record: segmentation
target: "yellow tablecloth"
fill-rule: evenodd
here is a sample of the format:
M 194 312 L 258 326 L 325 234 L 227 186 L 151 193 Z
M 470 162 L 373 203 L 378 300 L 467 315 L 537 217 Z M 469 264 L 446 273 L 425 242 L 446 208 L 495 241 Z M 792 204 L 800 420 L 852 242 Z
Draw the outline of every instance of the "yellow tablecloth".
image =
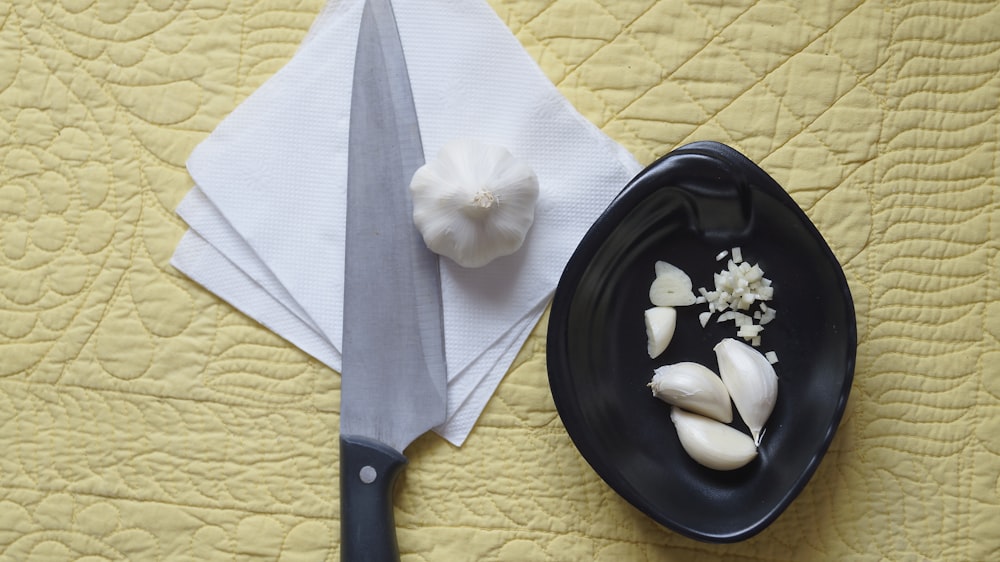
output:
M 856 301 L 859 325 L 858 365 L 849 410 L 827 456 L 800 498 L 764 533 L 736 545 L 704 545 L 658 527 L 608 489 L 575 451 L 555 411 L 546 382 L 544 321 L 536 330 L 463 449 L 429 434 L 413 445 L 396 512 L 403 560 L 797 560 L 894 559 L 987 560 L 1000 554 L 1000 293 L 998 286 L 998 103 L 1000 99 L 1000 10 L 996 2 L 837 0 L 827 2 L 683 0 L 490 0 L 497 11 L 564 94 L 593 122 L 647 163 L 684 142 L 712 138 L 745 152 L 787 188 L 828 239 L 845 269 Z M 337 560 L 339 377 L 168 267 L 169 258 L 185 227 L 172 211 L 192 185 L 183 165 L 190 151 L 228 113 L 288 60 L 321 7 L 321 0 L 240 2 L 228 0 L 0 2 L 0 560 Z

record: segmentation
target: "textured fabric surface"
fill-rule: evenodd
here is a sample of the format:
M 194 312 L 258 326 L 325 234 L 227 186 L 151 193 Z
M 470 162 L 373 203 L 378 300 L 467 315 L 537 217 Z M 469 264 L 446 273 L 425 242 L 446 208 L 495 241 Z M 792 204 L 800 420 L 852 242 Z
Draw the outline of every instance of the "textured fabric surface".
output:
M 735 545 L 701 545 L 657 526 L 610 491 L 578 455 L 559 421 L 546 384 L 543 319 L 461 450 L 430 434 L 417 441 L 395 505 L 403 560 L 985 560 L 1000 557 L 1000 329 L 997 190 L 1000 10 L 994 2 L 843 0 L 810 4 L 788 1 L 490 0 L 499 14 L 551 79 L 582 113 L 646 163 L 685 142 L 712 138 L 745 152 L 784 185 L 829 240 L 851 283 L 859 321 L 858 365 L 851 402 L 832 448 L 807 488 L 780 518 L 759 536 Z M 231 0 L 14 2 L 0 3 L 0 560 L 337 560 L 339 377 L 203 290 L 167 265 L 185 226 L 172 212 L 192 184 L 183 165 L 192 148 L 228 113 L 289 59 L 322 7 L 321 0 L 241 2 Z

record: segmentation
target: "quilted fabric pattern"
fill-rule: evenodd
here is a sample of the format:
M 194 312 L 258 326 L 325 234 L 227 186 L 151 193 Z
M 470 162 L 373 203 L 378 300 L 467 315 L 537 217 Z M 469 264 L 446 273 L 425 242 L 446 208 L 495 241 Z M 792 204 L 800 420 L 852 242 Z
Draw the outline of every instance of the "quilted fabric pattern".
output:
M 846 270 L 855 297 L 859 323 L 858 369 L 849 409 L 828 455 L 804 492 L 770 528 L 747 542 L 715 547 L 690 541 L 657 526 L 610 492 L 576 453 L 555 412 L 546 384 L 543 319 L 463 448 L 457 450 L 431 434 L 414 444 L 396 512 L 403 560 L 741 560 L 898 559 L 987 560 L 1000 554 L 1000 329 L 997 190 L 1000 10 L 994 2 L 853 0 L 807 3 L 784 0 L 490 0 L 497 12 L 563 93 L 591 120 L 647 163 L 684 142 L 708 138 L 728 143 L 751 157 L 785 186 L 823 232 Z M 0 8 L 0 560 L 334 560 L 338 559 L 337 447 L 339 377 L 181 276 L 166 264 L 185 227 L 172 211 L 191 185 L 183 165 L 192 148 L 231 110 L 289 59 L 321 7 L 321 0 L 241 2 L 229 0 L 64 1 L 48 3 L 13 0 Z

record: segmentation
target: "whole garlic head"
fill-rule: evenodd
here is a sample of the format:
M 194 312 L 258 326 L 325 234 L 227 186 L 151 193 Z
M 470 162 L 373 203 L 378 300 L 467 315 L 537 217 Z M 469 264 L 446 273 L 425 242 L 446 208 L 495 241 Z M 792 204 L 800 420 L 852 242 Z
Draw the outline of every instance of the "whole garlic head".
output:
M 534 220 L 534 214 L 539 192 L 538 180 L 533 171 L 504 148 L 471 140 L 456 140 L 444 146 L 436 159 L 418 169 L 411 181 L 414 222 L 429 249 L 467 268 L 481 267 L 499 257 L 511 254 L 520 248 Z

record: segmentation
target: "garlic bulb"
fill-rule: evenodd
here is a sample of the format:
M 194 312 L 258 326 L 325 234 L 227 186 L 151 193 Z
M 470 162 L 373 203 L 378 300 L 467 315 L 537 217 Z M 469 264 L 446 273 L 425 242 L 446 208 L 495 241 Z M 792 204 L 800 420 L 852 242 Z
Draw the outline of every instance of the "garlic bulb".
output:
M 692 290 L 692 282 L 688 275 L 682 270 L 673 265 L 663 261 L 657 261 L 654 266 L 655 278 L 650 287 L 649 296 L 651 302 L 657 306 L 686 306 L 696 303 L 696 298 Z
M 692 459 L 706 467 L 718 470 L 733 470 L 744 466 L 757 456 L 757 450 L 753 440 L 745 434 L 729 426 L 709 418 L 674 407 L 671 413 L 671 419 L 675 426 L 681 445 Z
M 730 423 L 733 418 L 730 396 L 720 377 L 703 365 L 692 362 L 681 362 L 675 364 L 662 366 L 654 370 L 654 376 L 649 384 L 654 396 L 672 405 L 707 416 L 724 423 Z
M 776 400 L 778 379 L 773 367 L 766 357 L 749 345 L 731 338 L 726 338 L 714 347 L 722 380 L 729 392 L 738 412 L 752 433 L 754 443 L 759 445 L 762 429 L 773 410 Z
M 645 311 L 644 316 L 645 324 L 647 335 L 647 352 L 651 358 L 656 358 L 665 350 L 672 338 L 676 327 L 676 309 L 669 307 L 653 307 Z
M 436 159 L 418 169 L 411 180 L 414 221 L 426 244 L 431 250 L 469 268 L 481 267 L 499 257 L 511 254 L 520 248 L 533 221 L 539 190 L 538 180 L 533 171 L 504 148 L 469 140 L 457 140 L 444 146 Z

